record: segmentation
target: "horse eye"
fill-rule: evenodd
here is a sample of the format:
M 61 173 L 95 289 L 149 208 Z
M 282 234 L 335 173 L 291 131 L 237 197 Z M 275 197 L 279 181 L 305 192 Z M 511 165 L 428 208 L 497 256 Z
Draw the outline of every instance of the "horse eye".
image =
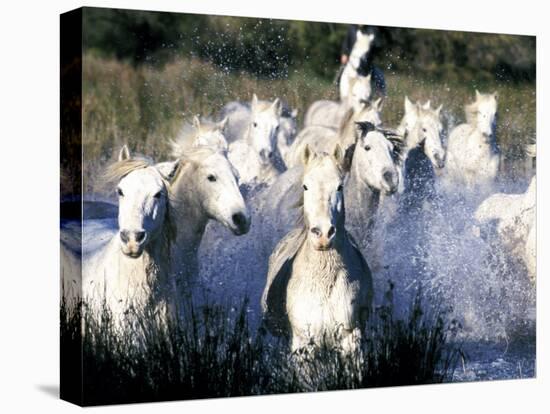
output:
M 124 196 L 123 191 L 119 188 L 117 188 L 117 192 L 118 196 L 122 197 Z
M 216 177 L 213 175 L 211 174 L 207 176 L 207 178 L 210 182 L 214 182 L 216 181 Z
M 303 188 L 306 192 L 308 189 L 308 188 L 304 183 Z
M 338 192 L 341 192 L 343 190 L 343 186 L 340 184 L 337 189 Z
M 369 151 L 371 148 L 371 146 L 369 145 L 367 145 L 364 147 L 365 151 Z
M 257 127 L 257 123 L 255 122 L 253 122 L 253 127 Z
M 425 134 L 427 131 L 427 129 L 426 128 L 422 128 L 422 130 Z
M 157 192 L 156 195 L 155 193 L 153 197 L 156 199 L 159 199 L 161 196 L 161 191 Z

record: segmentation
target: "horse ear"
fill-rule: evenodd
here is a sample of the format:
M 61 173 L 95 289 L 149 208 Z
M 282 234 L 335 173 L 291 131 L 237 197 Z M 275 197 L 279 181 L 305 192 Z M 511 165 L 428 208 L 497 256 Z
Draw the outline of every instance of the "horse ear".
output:
M 177 172 L 180 165 L 180 160 L 175 160 L 177 161 L 172 161 L 162 162 L 155 165 L 155 167 L 160 173 L 167 181 L 172 182 L 172 181 L 176 175 Z
M 362 121 L 364 122 L 355 122 L 356 130 L 356 136 L 357 138 L 365 136 L 365 135 L 374 130 L 375 130 L 375 125 L 370 122 Z
M 129 148 L 126 146 L 128 145 L 123 145 L 119 152 L 118 158 L 118 162 L 127 160 L 131 158 Z
M 304 166 L 306 166 L 310 160 L 312 155 L 311 151 L 308 144 L 306 144 L 302 154 L 302 162 Z
M 227 125 L 229 119 L 228 116 L 225 116 L 218 124 L 218 126 L 219 130 L 223 131 Z
M 499 96 L 498 92 L 494 92 L 493 94 L 495 101 L 497 101 Z
M 200 120 L 198 116 L 196 114 L 193 118 L 193 127 L 197 129 L 198 131 L 200 128 Z
M 425 102 L 422 106 L 421 105 L 422 109 L 426 110 L 430 109 L 431 105 L 431 101 L 429 100 L 427 100 L 426 103 Z
M 441 103 L 440 105 L 435 111 L 436 115 L 439 116 L 442 109 L 442 105 L 443 106 Z
M 343 165 L 344 163 L 344 152 L 342 149 L 342 148 L 339 143 L 336 143 L 336 144 L 333 151 L 333 156 L 335 160 L 336 160 L 338 164 Z
M 375 36 L 372 32 L 371 34 L 368 35 L 370 42 L 372 42 L 374 40 Z
M 479 89 L 477 89 L 475 90 L 476 100 L 479 100 L 480 96 L 481 98 L 481 93 L 477 90 Z
M 254 108 L 257 106 L 258 102 L 258 98 L 256 94 L 254 92 L 251 103 L 251 107 Z
M 272 109 L 273 109 L 276 115 L 280 117 L 282 113 L 282 104 L 279 98 L 276 98 L 272 105 Z
M 405 113 L 413 112 L 416 111 L 416 105 L 411 102 L 408 97 L 409 96 L 405 96 L 404 105 L 405 109 Z

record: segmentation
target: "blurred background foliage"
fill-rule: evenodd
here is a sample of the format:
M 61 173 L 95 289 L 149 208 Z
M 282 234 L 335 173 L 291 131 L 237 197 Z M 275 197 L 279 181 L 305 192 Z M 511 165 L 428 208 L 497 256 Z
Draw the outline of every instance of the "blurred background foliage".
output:
M 342 24 L 171 13 L 112 9 L 86 8 L 84 15 L 84 48 L 101 56 L 127 60 L 137 66 L 148 62 L 163 63 L 183 53 L 209 60 L 227 71 L 244 70 L 258 76 L 274 78 L 286 77 L 290 68 L 299 65 L 327 78 L 332 78 L 339 65 L 340 48 L 348 27 Z M 379 27 L 376 47 L 377 53 L 376 60 L 384 69 L 406 74 L 422 73 L 433 78 L 444 78 L 448 80 L 469 80 L 474 76 L 479 80 L 491 80 L 534 81 L 536 62 L 536 39 L 532 36 L 525 36 L 385 27 Z

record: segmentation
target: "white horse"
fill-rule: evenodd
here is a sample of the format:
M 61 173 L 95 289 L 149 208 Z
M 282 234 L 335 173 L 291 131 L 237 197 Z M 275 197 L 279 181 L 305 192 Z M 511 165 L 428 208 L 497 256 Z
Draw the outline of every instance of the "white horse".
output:
M 405 197 L 403 200 L 407 205 L 434 195 L 437 172 L 445 166 L 445 150 L 442 143 L 443 126 L 440 117 L 442 106 L 432 110 L 430 100 L 423 104 L 418 103 L 414 104 L 405 96 L 405 115 L 396 131 L 398 135 L 402 135 L 405 148 L 403 154 L 403 180 Z
M 346 97 L 340 101 L 324 100 L 315 101 L 307 110 L 304 120 L 304 128 L 312 125 L 338 128 L 346 114 L 351 109 L 357 113 L 371 102 L 372 89 L 371 86 L 371 74 L 364 76 L 358 76 L 349 81 L 349 87 L 350 91 Z M 380 112 L 382 105 L 382 98 L 379 99 L 372 103 L 370 107 L 378 107 L 377 111 Z
M 382 70 L 373 64 L 372 54 L 373 50 L 372 45 L 375 38 L 373 34 L 365 34 L 360 31 L 357 31 L 356 39 L 348 60 L 341 73 L 339 80 L 340 101 L 344 101 L 349 94 L 351 82 L 358 77 L 370 75 L 372 87 L 371 97 L 386 96 L 386 85 L 384 75 Z
M 277 150 L 277 142 L 282 111 L 282 104 L 278 98 L 273 102 L 259 101 L 254 93 L 250 106 L 236 103 L 228 104 L 222 111 L 222 116 L 227 117 L 228 121 L 226 128 L 226 137 L 229 143 L 229 159 L 238 171 L 240 178 L 240 183 L 252 187 L 264 183 L 270 184 L 280 172 L 276 157 L 280 157 Z
M 478 225 L 482 227 L 493 224 L 495 225 L 494 231 L 501 246 L 505 247 L 511 256 L 518 258 L 525 264 L 530 279 L 533 283 L 536 278 L 536 176 L 533 177 L 527 190 L 521 194 L 509 194 L 499 193 L 491 195 L 480 204 L 474 215 Z
M 466 106 L 465 110 L 467 122 L 454 128 L 449 136 L 447 152 L 447 167 L 443 179 L 444 188 L 448 193 L 464 190 L 470 194 L 482 198 L 491 193 L 494 187 L 499 168 L 500 156 L 495 137 L 495 133 L 498 93 L 485 94 L 479 93 L 476 89 L 476 98 L 474 102 Z
M 339 84 L 340 100 L 345 101 L 349 95 L 350 89 L 350 83 L 360 75 L 361 68 L 365 65 L 370 50 L 375 37 L 374 34 L 364 34 L 358 29 L 356 36 L 356 40 L 351 52 L 347 63 L 341 75 Z
M 262 308 L 266 325 L 274 335 L 288 337 L 293 351 L 304 348 L 312 340 L 318 344 L 324 340 L 339 339 L 339 343 L 333 344 L 341 347 L 344 352 L 354 351 L 371 309 L 373 293 L 372 279 L 368 265 L 345 228 L 345 216 L 343 183 L 344 179 L 344 151 L 337 145 L 331 154 L 312 154 L 307 146 L 303 155 L 304 171 L 301 183 L 303 190 L 303 225 L 285 236 L 279 243 L 270 257 L 267 281 L 262 299 Z
M 212 219 L 219 222 L 236 235 L 242 235 L 247 233 L 250 227 L 250 216 L 237 183 L 237 173 L 225 154 L 215 147 L 197 146 L 185 150 L 180 157 L 180 169 L 172 184 L 173 200 L 173 223 L 177 227 L 172 245 L 171 254 L 172 261 L 171 270 L 177 280 L 178 290 L 182 295 L 188 295 L 190 288 L 198 278 L 199 263 L 197 253 L 208 221 Z
M 387 204 L 399 190 L 402 180 L 402 161 L 404 145 L 401 137 L 392 134 L 388 131 L 377 129 L 373 124 L 366 122 L 358 122 L 350 170 L 349 178 L 345 185 L 345 197 L 348 208 L 347 221 L 350 232 L 358 241 L 374 271 L 378 270 L 382 265 L 382 260 L 384 245 L 384 224 L 387 218 L 384 214 L 387 210 Z
M 224 152 L 228 151 L 228 143 L 224 134 L 228 119 L 227 117 L 218 122 L 205 121 L 201 121 L 198 116 L 194 116 L 191 124 L 185 122 L 182 127 L 175 140 L 171 142 L 172 154 L 174 157 L 178 157 L 190 147 L 203 146 L 210 146 L 215 147 Z
M 169 277 L 170 259 L 170 245 L 175 236 L 171 215 L 173 211 L 173 200 L 171 196 L 171 182 L 179 166 L 179 162 L 167 163 L 155 165 L 144 159 L 131 157 L 126 146 L 122 148 L 117 162 L 109 167 L 106 176 L 108 183 L 116 183 L 116 189 L 119 199 L 118 230 L 107 243 L 96 251 L 83 257 L 82 275 L 83 279 L 82 287 L 84 299 L 91 304 L 93 309 L 99 309 L 103 301 L 113 313 L 115 322 L 119 328 L 136 321 L 129 317 L 129 310 L 134 309 L 139 311 L 149 309 L 165 316 L 173 316 L 178 302 L 173 279 Z

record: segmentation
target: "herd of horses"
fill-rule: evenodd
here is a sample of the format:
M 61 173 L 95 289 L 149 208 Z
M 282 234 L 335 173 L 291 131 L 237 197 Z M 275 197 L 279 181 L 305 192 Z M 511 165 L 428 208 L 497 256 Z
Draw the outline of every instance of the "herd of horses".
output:
M 500 156 L 495 136 L 498 94 L 476 92 L 474 101 L 465 106 L 466 122 L 453 128 L 445 141 L 440 106 L 434 109 L 429 102 L 413 102 L 405 96 L 403 121 L 393 129 L 382 125 L 381 116 L 386 85 L 379 68 L 363 75 L 360 70 L 374 37 L 360 32 L 340 80 L 340 101 L 314 101 L 305 114 L 303 127 L 298 131 L 297 112 L 280 100 L 265 101 L 253 96 L 251 102 L 230 102 L 212 119 L 193 118 L 172 143 L 172 160 L 156 163 L 144 156 L 132 155 L 126 145 L 101 179 L 118 196 L 118 224 L 116 229 L 95 229 L 92 222 L 83 222 L 82 257 L 77 257 L 67 248 L 62 248 L 62 272 L 65 296 L 71 289 L 93 306 L 108 305 L 122 331 L 130 322 L 128 309 L 147 306 L 167 317 L 183 317 L 182 304 L 193 294 L 192 284 L 199 271 L 199 247 L 210 220 L 219 222 L 238 237 L 269 219 L 273 227 L 262 235 L 267 250 L 261 306 L 264 324 L 273 335 L 288 338 L 292 351 L 325 337 L 337 338 L 344 351 L 354 350 L 373 307 L 373 276 L 386 265 L 382 259 L 384 224 L 409 210 L 427 208 L 434 193 L 477 200 L 471 214 L 480 226 L 498 222 L 496 235 L 525 266 L 533 281 L 535 274 L 535 176 L 525 194 L 495 194 Z M 233 241 L 224 233 L 217 242 L 231 245 Z

